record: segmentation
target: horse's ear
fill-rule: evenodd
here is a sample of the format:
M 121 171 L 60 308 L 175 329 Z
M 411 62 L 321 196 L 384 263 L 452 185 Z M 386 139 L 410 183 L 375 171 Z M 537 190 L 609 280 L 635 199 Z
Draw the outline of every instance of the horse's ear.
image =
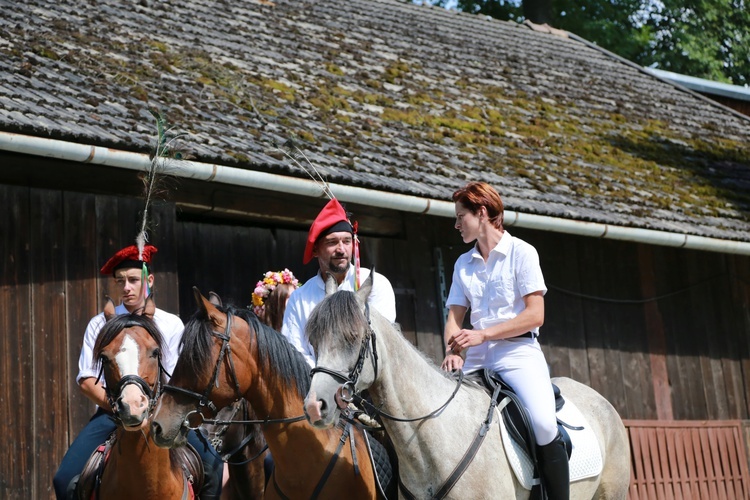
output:
M 221 307 L 223 304 L 221 299 L 218 294 L 210 290 L 209 295 L 209 302 L 214 305 L 217 306 Z
M 333 274 L 326 272 L 327 276 L 325 288 L 325 295 L 328 296 L 334 294 L 338 289 L 338 285 L 335 278 Z
M 155 311 L 156 309 L 153 294 L 150 294 L 146 299 L 142 315 L 150 319 L 154 318 Z
M 204 298 L 201 293 L 199 289 L 195 286 L 193 288 L 194 298 L 199 311 L 204 315 L 207 315 L 206 307 L 205 305 Z
M 365 304 L 372 290 L 375 272 L 374 266 L 370 271 L 370 273 L 364 283 L 362 284 L 357 292 L 357 297 L 361 304 Z
M 221 313 L 217 310 L 217 306 L 211 301 L 203 296 L 197 287 L 193 287 L 194 294 L 195 298 L 198 308 L 199 312 L 207 318 L 212 320 L 214 323 L 218 324 L 217 320 L 221 318 Z
M 106 321 L 110 321 L 112 319 L 116 316 L 115 307 L 113 300 L 107 295 L 104 296 L 106 301 L 104 306 L 103 311 Z

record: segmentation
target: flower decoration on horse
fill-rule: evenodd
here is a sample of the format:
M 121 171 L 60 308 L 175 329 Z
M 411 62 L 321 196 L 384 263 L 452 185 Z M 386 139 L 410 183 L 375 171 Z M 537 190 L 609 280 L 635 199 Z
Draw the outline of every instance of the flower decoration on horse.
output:
M 262 318 L 265 310 L 265 302 L 278 285 L 283 284 L 290 284 L 296 289 L 301 285 L 292 272 L 285 268 L 283 271 L 268 271 L 261 280 L 257 282 L 254 290 L 252 296 L 253 311 L 258 317 Z

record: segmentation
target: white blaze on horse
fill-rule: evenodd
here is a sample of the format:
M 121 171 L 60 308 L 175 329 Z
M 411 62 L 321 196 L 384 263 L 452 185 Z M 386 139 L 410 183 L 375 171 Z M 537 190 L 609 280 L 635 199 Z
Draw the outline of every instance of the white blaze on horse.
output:
M 397 452 L 402 496 L 408 498 L 528 498 L 530 493 L 518 480 L 504 451 L 500 426 L 501 416 L 496 408 L 490 421 L 488 414 L 491 399 L 485 390 L 465 384 L 457 384 L 456 379 L 439 369 L 402 336 L 398 328 L 365 304 L 373 283 L 369 278 L 358 292 L 336 291 L 335 283 L 329 278 L 326 289 L 327 296 L 315 309 L 307 324 L 307 334 L 317 356 L 317 364 L 305 404 L 308 420 L 317 428 L 328 428 L 335 424 L 351 397 L 367 389 Z M 571 499 L 624 499 L 627 495 L 630 476 L 630 455 L 626 430 L 618 414 L 609 402 L 591 388 L 567 378 L 556 378 L 552 381 L 559 387 L 565 399 L 580 409 L 598 442 L 602 467 L 598 474 L 571 483 L 570 494 Z M 483 440 L 477 438 L 479 429 L 489 421 Z M 478 446 L 472 459 L 468 450 L 476 442 Z
M 148 298 L 142 315 L 136 314 L 115 315 L 114 304 L 109 300 L 104 310 L 107 322 L 100 332 L 94 347 L 94 356 L 102 363 L 102 375 L 106 382 L 107 397 L 118 425 L 113 439 L 104 450 L 97 450 L 92 456 L 78 484 L 77 494 L 84 498 L 128 499 L 137 498 L 142 499 L 189 498 L 191 494 L 189 480 L 191 472 L 182 468 L 192 464 L 200 470 L 200 461 L 197 455 L 191 456 L 184 450 L 177 452 L 159 448 L 153 443 L 149 430 L 149 419 L 165 377 L 160 361 L 164 341 L 153 319 L 155 308 L 152 300 Z M 191 464 L 184 462 L 191 459 Z

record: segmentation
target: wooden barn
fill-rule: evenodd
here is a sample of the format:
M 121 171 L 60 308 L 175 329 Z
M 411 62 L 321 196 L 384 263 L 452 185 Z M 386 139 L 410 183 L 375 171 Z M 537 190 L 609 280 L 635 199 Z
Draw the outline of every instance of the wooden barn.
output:
M 506 203 L 506 229 L 536 246 L 549 290 L 541 342 L 554 376 L 568 376 L 592 386 L 612 402 L 630 428 L 633 461 L 631 498 L 747 498 L 750 391 L 750 118 L 566 34 L 542 27 L 510 23 L 392 0 L 182 2 L 101 0 L 93 2 L 3 1 L 0 19 L 0 247 L 0 413 L 0 498 L 52 498 L 52 477 L 65 451 L 94 410 L 74 382 L 84 329 L 112 284 L 97 270 L 115 250 L 132 242 L 143 203 L 141 176 L 157 141 L 152 109 L 167 118 L 187 155 L 167 163 L 171 177 L 155 210 L 150 242 L 160 248 L 155 260 L 157 304 L 187 320 L 194 310 L 191 287 L 214 291 L 237 304 L 248 304 L 254 284 L 265 271 L 288 268 L 305 281 L 316 269 L 301 263 L 308 225 L 326 201 L 320 189 L 283 150 L 292 138 L 359 222 L 363 264 L 387 275 L 397 292 L 397 318 L 407 338 L 436 361 L 442 358 L 443 305 L 456 257 L 466 250 L 453 226 L 452 192 L 470 180 L 484 180 L 498 188 Z

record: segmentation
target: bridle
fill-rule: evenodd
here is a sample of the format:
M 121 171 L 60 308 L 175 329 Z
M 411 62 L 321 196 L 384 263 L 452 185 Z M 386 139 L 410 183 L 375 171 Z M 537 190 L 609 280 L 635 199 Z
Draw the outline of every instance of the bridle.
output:
M 229 367 L 228 373 L 235 386 L 236 401 L 242 397 L 239 386 L 231 353 L 230 339 L 233 320 L 232 312 L 226 311 L 226 324 L 224 333 L 212 330 L 211 334 L 222 341 L 222 345 L 213 373 L 211 380 L 204 391 L 200 393 L 172 385 L 165 384 L 163 388 L 163 392 L 171 392 L 187 396 L 198 401 L 195 409 L 187 414 L 182 425 L 190 429 L 197 429 L 205 422 L 209 422 L 203 414 L 203 408 L 207 407 L 215 414 L 219 411 L 210 399 L 211 393 L 214 387 L 219 387 L 219 375 L 222 362 L 225 356 L 226 356 Z M 198 415 L 200 422 L 193 426 L 189 423 L 192 415 Z
M 370 320 L 369 307 L 369 302 L 365 306 L 366 311 L 365 314 L 368 325 L 367 330 L 360 346 L 358 357 L 352 369 L 347 374 L 343 371 L 334 370 L 323 366 L 317 366 L 311 369 L 311 376 L 319 372 L 325 373 L 331 376 L 335 379 L 343 383 L 337 392 L 342 400 L 347 403 L 351 403 L 357 398 L 358 394 L 356 387 L 366 359 L 371 357 L 374 371 L 374 379 L 377 379 L 378 373 L 378 358 L 376 345 L 376 336 Z
M 361 391 L 355 390 L 366 359 L 372 354 L 372 363 L 374 371 L 374 381 L 378 377 L 378 358 L 376 346 L 376 334 L 372 326 L 370 315 L 369 303 L 365 302 L 365 318 L 367 322 L 367 329 L 361 344 L 358 357 L 352 369 L 347 373 L 321 366 L 314 367 L 311 371 L 311 376 L 317 373 L 325 373 L 343 383 L 337 391 L 337 396 L 346 403 L 352 403 L 365 409 L 365 407 L 377 416 L 381 416 L 390 420 L 401 422 L 413 422 L 436 417 L 446 408 L 456 395 L 463 381 L 464 375 L 463 371 L 459 370 L 455 389 L 445 403 L 438 408 L 423 416 L 412 418 L 403 418 L 388 414 L 375 406 L 366 399 L 361 396 Z
M 144 395 L 148 396 L 149 402 L 147 413 L 151 415 L 156 405 L 159 396 L 161 392 L 161 382 L 163 374 L 168 374 L 161 361 L 161 354 L 158 355 L 158 373 L 153 387 L 148 384 L 148 382 L 137 374 L 129 374 L 122 377 L 112 390 L 107 384 L 104 388 L 107 400 L 112 410 L 114 417 L 121 422 L 119 412 L 116 401 L 118 397 L 127 385 L 137 385 Z M 104 367 L 104 363 L 100 362 L 101 366 L 96 381 L 97 385 L 103 377 Z
M 230 343 L 233 318 L 231 311 L 226 311 L 226 324 L 224 332 L 219 332 L 211 329 L 211 334 L 222 341 L 222 346 L 214 370 L 212 378 L 202 394 L 191 390 L 167 384 L 163 386 L 163 391 L 175 393 L 187 396 L 197 401 L 196 408 L 185 416 L 182 426 L 192 430 L 197 429 L 204 423 L 214 425 L 249 424 L 291 423 L 306 419 L 304 415 L 293 417 L 277 419 L 235 420 L 226 421 L 206 418 L 202 410 L 207 407 L 216 415 L 219 411 L 209 397 L 214 387 L 219 387 L 219 373 L 222 362 L 226 356 L 228 367 L 228 372 L 235 389 L 235 402 L 242 398 L 239 382 L 235 372 L 235 368 L 232 356 Z M 197 423 L 191 425 L 192 416 L 197 416 Z

